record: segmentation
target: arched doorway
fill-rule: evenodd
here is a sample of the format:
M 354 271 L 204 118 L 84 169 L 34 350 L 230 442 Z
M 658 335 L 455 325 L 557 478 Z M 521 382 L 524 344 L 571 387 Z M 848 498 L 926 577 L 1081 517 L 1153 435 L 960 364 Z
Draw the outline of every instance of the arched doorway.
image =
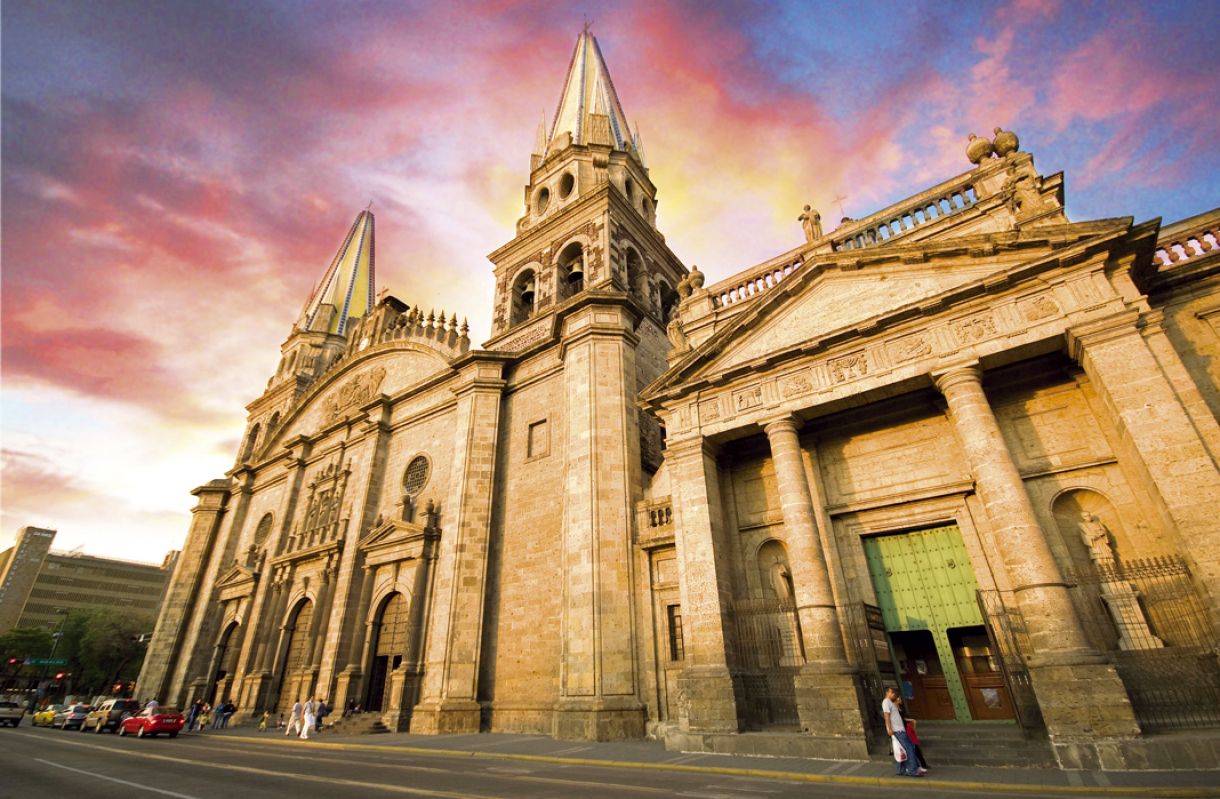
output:
M 284 663 L 280 673 L 277 710 L 286 714 L 290 712 L 293 704 L 298 698 L 300 678 L 309 665 L 310 651 L 310 635 L 314 605 L 311 601 L 306 599 L 301 601 L 294 609 L 284 633 L 286 637 Z
M 234 635 L 241 626 L 237 621 L 233 621 L 223 632 L 218 642 L 214 657 L 215 669 L 213 673 L 211 690 L 205 700 L 210 703 L 226 699 L 229 685 L 235 672 L 239 653 L 239 638 Z
M 364 706 L 365 711 L 379 711 L 384 709 L 386 694 L 389 684 L 391 672 L 399 666 L 406 654 L 408 633 L 408 612 L 409 604 L 403 594 L 395 592 L 389 595 L 382 603 L 373 626 L 370 652 L 369 679 Z

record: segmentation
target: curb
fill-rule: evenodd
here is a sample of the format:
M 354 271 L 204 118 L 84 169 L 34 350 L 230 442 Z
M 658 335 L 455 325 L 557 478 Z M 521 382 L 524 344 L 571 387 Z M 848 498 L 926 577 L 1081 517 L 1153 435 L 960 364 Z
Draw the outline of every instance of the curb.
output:
M 1112 786 L 1084 787 L 1042 784 L 943 780 L 924 778 L 912 785 L 909 778 L 850 776 L 722 766 L 701 766 L 685 764 L 670 764 L 483 751 L 388 745 L 327 742 L 310 739 L 310 746 L 343 751 L 363 751 L 383 753 L 399 753 L 469 759 L 507 760 L 653 771 L 668 771 L 783 780 L 803 783 L 880 787 L 932 788 L 962 791 L 998 791 L 1034 795 L 1164 797 L 1168 799 L 1193 799 L 1197 797 L 1220 797 L 1220 788 L 1192 787 L 1169 787 L 1165 788 Z M 298 746 L 295 740 L 267 740 L 253 736 L 226 736 L 217 740 L 237 739 L 279 746 Z

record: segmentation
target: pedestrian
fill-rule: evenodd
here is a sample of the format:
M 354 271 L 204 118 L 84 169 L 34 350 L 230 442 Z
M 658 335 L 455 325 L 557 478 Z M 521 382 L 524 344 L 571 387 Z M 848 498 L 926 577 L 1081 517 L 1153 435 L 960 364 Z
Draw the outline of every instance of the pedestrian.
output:
M 316 731 L 321 731 L 324 726 L 324 717 L 331 711 L 325 700 L 320 698 L 317 703 L 317 707 L 316 711 L 317 719 Z
M 285 725 L 284 715 L 282 711 L 278 712 L 276 722 L 276 730 L 283 728 Z
M 303 721 L 300 732 L 300 738 L 303 740 L 308 740 L 310 732 L 316 723 L 315 706 L 313 700 L 307 699 L 302 709 L 303 715 Z
M 285 736 L 291 735 L 295 729 L 298 733 L 301 731 L 302 713 L 302 704 L 297 700 L 292 707 L 288 724 L 286 729 Z
M 913 745 L 907 735 L 904 721 L 896 703 L 899 696 L 897 691 L 892 685 L 886 688 L 885 698 L 882 703 L 882 711 L 895 759 L 899 776 L 921 777 L 917 755 Z
M 920 774 L 927 773 L 929 767 L 922 750 L 919 738 L 917 734 L 917 720 L 910 717 L 907 713 L 905 703 L 902 697 L 897 697 L 896 703 L 903 720 L 906 733 L 915 750 L 920 768 Z
M 197 698 L 191 703 L 186 722 L 186 729 L 189 731 L 194 730 L 198 717 L 202 711 L 203 703 L 201 699 Z
M 356 701 L 354 698 L 348 700 L 345 707 L 344 716 L 347 717 L 353 715 L 356 711 Z
M 197 730 L 201 732 L 204 731 L 211 722 L 212 718 L 212 708 L 210 704 L 205 703 L 197 721 L 198 726 Z
M 227 729 L 230 719 L 236 713 L 237 705 L 230 700 L 223 705 L 223 715 L 221 727 L 223 729 Z
M 213 715 L 212 729 L 223 729 L 226 703 L 222 702 L 217 705 L 214 710 Z
M 261 718 L 258 728 L 260 732 L 267 732 L 270 716 L 270 711 L 264 711 Z

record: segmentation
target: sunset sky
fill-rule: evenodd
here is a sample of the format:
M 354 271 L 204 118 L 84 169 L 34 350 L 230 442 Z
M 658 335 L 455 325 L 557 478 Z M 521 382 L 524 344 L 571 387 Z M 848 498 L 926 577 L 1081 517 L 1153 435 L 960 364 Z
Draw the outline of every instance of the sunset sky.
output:
M 486 254 L 512 238 L 539 118 L 554 115 L 575 38 L 589 17 L 627 115 L 638 128 L 659 198 L 658 225 L 678 256 L 716 280 L 800 244 L 799 208 L 811 202 L 831 225 L 843 212 L 857 218 L 965 170 L 966 135 L 1013 128 L 1044 174 L 1065 171 L 1068 216 L 1074 220 L 1124 216 L 1171 221 L 1220 206 L 1220 62 L 1214 36 L 1220 16 L 1218 3 L 1018 2 L 636 2 L 612 3 L 68 2 L 8 0 L 3 3 L 2 498 L 0 549 L 26 524 L 56 528 L 56 548 L 155 562 L 184 542 L 194 487 L 232 468 L 247 404 L 263 390 L 294 319 L 358 212 L 371 201 L 377 219 L 377 284 L 408 302 L 468 316 L 476 343 L 489 336 L 493 278 Z

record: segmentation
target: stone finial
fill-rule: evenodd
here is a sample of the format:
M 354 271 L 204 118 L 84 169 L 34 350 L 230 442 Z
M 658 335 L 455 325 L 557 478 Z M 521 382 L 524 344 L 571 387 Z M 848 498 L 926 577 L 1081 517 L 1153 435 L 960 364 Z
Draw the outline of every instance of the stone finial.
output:
M 994 151 L 993 145 L 991 141 L 985 138 L 977 137 L 973 132 L 969 136 L 969 142 L 966 149 L 966 154 L 971 163 L 978 165 L 983 161 L 991 157 Z
M 688 276 L 689 283 L 692 293 L 697 292 L 702 289 L 705 281 L 705 275 L 701 272 L 697 266 L 693 265 Z
M 689 275 L 681 279 L 678 283 L 676 289 L 681 299 L 685 299 L 690 297 L 692 290 Z
M 999 158 L 1004 158 L 1019 149 L 1019 138 L 1014 132 L 1002 130 L 1000 127 L 995 127 L 993 144 L 995 153 Z

